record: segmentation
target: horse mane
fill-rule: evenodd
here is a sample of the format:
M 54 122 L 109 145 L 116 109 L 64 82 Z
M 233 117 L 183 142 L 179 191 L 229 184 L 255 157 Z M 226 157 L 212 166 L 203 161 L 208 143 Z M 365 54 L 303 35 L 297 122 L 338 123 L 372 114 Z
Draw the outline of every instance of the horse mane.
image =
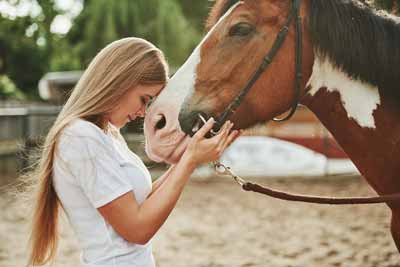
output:
M 319 56 L 328 57 L 331 62 L 344 71 L 351 77 L 374 85 L 384 91 L 400 95 L 400 19 L 396 17 L 388 15 L 382 12 L 379 13 L 358 1 L 350 0 L 311 0 L 311 6 L 309 20 L 311 35 L 314 47 Z
M 207 19 L 205 29 L 207 33 L 216 23 L 222 16 L 225 13 L 229 10 L 229 8 L 241 0 L 216 0 L 214 6 L 213 6 Z
M 319 56 L 329 58 L 332 63 L 352 77 L 376 86 L 382 90 L 397 94 L 400 101 L 400 64 L 400 19 L 383 12 L 378 12 L 359 0 L 311 0 L 311 7 L 308 21 L 314 47 Z M 208 31 L 229 8 L 241 0 L 216 0 L 206 22 L 206 31 Z

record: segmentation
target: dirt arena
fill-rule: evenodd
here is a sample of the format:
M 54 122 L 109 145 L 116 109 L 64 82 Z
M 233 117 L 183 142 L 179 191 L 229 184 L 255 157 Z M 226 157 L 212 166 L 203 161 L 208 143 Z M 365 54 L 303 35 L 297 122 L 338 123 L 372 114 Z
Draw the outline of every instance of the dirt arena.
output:
M 400 256 L 395 247 L 390 235 L 389 224 L 389 209 L 384 205 L 335 207 L 309 204 L 291 203 L 271 199 L 258 194 L 241 191 L 239 186 L 227 178 L 216 178 L 206 181 L 191 181 L 187 186 L 176 208 L 160 231 L 154 239 L 154 253 L 158 267 L 319 267 L 400 267 Z M 26 258 L 26 220 L 22 211 L 15 206 L 13 201 L 3 193 L 0 197 L 0 267 L 22 267 Z M 343 179 L 326 178 L 322 179 L 289 178 L 283 179 L 259 179 L 255 181 L 284 190 L 295 191 L 299 193 L 318 194 L 337 196 L 365 196 L 373 193 L 362 179 L 356 177 Z M 64 218 L 62 237 L 56 267 L 79 266 L 77 243 Z

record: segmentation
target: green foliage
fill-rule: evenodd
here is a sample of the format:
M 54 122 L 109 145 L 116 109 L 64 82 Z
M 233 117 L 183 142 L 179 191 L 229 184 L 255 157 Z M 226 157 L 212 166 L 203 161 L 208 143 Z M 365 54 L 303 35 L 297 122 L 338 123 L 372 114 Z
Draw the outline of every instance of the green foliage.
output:
M 41 9 L 41 14 L 35 17 L 28 16 L 14 18 L 0 17 L 0 74 L 5 74 L 27 95 L 34 98 L 38 98 L 37 85 L 40 78 L 48 71 L 61 71 L 83 69 L 100 49 L 109 43 L 117 39 L 129 36 L 136 36 L 144 38 L 154 43 L 162 50 L 173 67 L 181 65 L 200 39 L 203 26 L 203 22 L 207 12 L 208 0 L 196 1 L 174 0 L 85 0 L 84 8 L 80 15 L 74 19 L 72 28 L 66 36 L 59 35 L 51 32 L 51 25 L 55 17 L 65 11 L 56 9 L 55 0 L 36 0 Z M 16 0 L 8 3 L 18 6 L 20 1 Z
M 214 3 L 213 1 L 207 0 L 198 0 L 194 1 L 182 0 L 178 0 L 179 3 L 182 8 L 184 14 L 191 24 L 195 26 L 200 32 L 204 32 L 203 31 L 208 13 L 211 9 Z
M 34 96 L 37 95 L 37 83 L 38 81 L 48 68 L 47 64 L 49 56 L 46 50 L 42 47 L 38 46 L 36 36 L 27 36 L 25 33 L 27 28 L 34 23 L 30 17 L 16 18 L 14 21 L 6 18 L 0 17 L 0 62 L 2 62 L 0 68 L 0 73 L 6 74 L 10 79 L 14 81 L 17 87 L 22 89 L 26 94 Z
M 54 48 L 52 56 L 50 60 L 50 71 L 62 71 L 81 70 L 82 66 L 81 62 L 74 48 L 68 42 L 65 37 L 56 36 L 53 41 L 55 49 Z
M 5 75 L 0 75 L 0 99 L 4 100 L 7 99 L 20 100 L 24 100 L 25 98 L 24 94 L 20 91 L 14 83 Z
M 1 97 L 7 97 L 15 94 L 10 92 L 19 91 L 14 88 L 20 88 L 23 93 L 29 97 L 38 98 L 37 85 L 40 78 L 48 71 L 59 71 L 83 69 L 102 47 L 117 39 L 130 36 L 142 37 L 156 44 L 165 54 L 170 64 L 174 67 L 180 66 L 197 44 L 203 34 L 204 23 L 213 1 L 201 0 L 84 0 L 84 10 L 74 19 L 72 28 L 66 36 L 50 32 L 52 22 L 56 16 L 66 11 L 56 9 L 55 0 L 35 0 L 41 8 L 41 14 L 35 17 L 27 16 L 14 18 L 0 17 L 0 57 Z M 397 14 L 400 12 L 400 0 L 360 0 L 370 3 L 374 2 L 376 6 Z M 18 5 L 20 0 L 8 1 L 14 5 Z
M 0 16 L 0 62 L 2 62 L 0 69 L 0 73 L 4 73 L 28 96 L 35 99 L 39 99 L 37 88 L 38 81 L 46 72 L 50 70 L 50 61 L 52 61 L 54 48 L 53 45 L 56 35 L 50 32 L 50 28 L 51 24 L 56 16 L 61 13 L 54 6 L 54 0 L 37 0 L 42 12 L 38 16 L 34 17 L 28 15 L 24 17 L 9 18 Z M 15 0 L 8 3 L 17 7 L 21 1 Z
M 87 65 L 98 51 L 107 44 L 117 39 L 130 36 L 135 36 L 144 38 L 156 44 L 166 55 L 172 65 L 180 65 L 198 42 L 200 38 L 200 31 L 185 18 L 178 2 L 173 0 L 120 0 L 116 1 L 102 0 L 86 1 L 84 10 L 76 19 L 74 25 L 66 37 L 74 47 L 83 65 Z
M 386 10 L 392 13 L 396 14 L 400 14 L 400 0 L 374 0 L 376 1 L 371 1 L 379 8 L 381 8 Z

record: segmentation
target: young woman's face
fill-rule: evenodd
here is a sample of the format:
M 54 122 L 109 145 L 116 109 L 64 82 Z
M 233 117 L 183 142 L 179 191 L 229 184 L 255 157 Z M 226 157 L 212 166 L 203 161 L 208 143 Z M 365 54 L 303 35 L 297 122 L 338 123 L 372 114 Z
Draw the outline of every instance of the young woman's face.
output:
M 144 117 L 146 107 L 151 100 L 161 92 L 163 85 L 156 84 L 154 85 L 139 85 L 133 88 L 128 90 L 124 97 L 122 98 L 118 104 L 112 111 L 108 116 L 108 120 L 116 127 L 121 128 L 127 123 L 134 120 L 138 117 Z

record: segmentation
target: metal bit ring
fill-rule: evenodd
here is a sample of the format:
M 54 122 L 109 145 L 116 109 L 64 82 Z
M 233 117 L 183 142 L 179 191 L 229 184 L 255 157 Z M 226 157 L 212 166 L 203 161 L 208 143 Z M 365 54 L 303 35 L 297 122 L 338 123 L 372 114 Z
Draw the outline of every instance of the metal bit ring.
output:
M 240 177 L 236 175 L 231 171 L 230 167 L 228 167 L 218 161 L 214 161 L 216 162 L 213 162 L 215 171 L 218 175 L 228 175 L 232 177 L 238 184 L 242 186 L 247 183 L 246 182 L 246 181 Z

